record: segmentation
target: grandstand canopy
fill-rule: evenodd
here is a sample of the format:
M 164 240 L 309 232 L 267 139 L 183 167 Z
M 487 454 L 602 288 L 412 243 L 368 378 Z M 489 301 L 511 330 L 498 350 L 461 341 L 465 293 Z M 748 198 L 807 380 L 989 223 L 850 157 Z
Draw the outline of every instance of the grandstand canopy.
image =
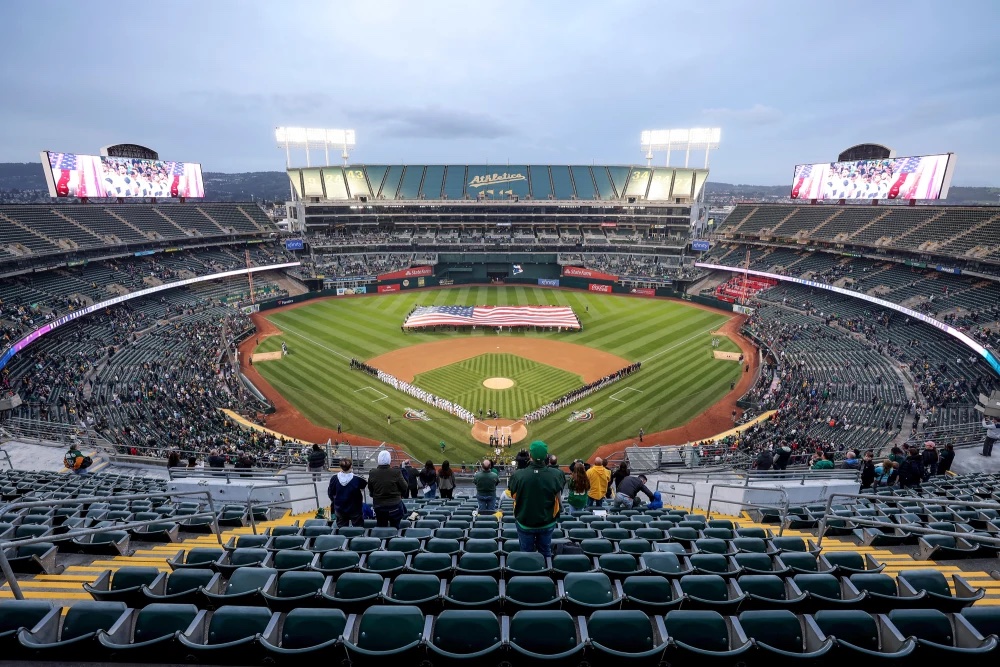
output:
M 153 160 L 159 160 L 158 153 L 154 150 L 147 147 L 136 144 L 127 143 L 121 144 L 110 145 L 102 147 L 100 153 L 102 156 L 146 159 Z
M 665 167 L 627 166 L 555 165 L 351 165 L 332 167 L 289 169 L 288 174 L 298 197 L 328 200 L 419 200 L 484 201 L 538 200 L 615 201 L 625 203 L 644 201 L 666 201 L 688 203 L 697 199 L 708 177 L 708 170 Z

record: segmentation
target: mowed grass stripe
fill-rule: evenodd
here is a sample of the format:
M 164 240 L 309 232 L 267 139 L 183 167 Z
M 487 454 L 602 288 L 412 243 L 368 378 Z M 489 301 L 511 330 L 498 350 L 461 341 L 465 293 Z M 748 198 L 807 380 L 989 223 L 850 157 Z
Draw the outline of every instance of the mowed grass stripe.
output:
M 585 329 L 579 333 L 518 333 L 520 338 L 546 338 L 595 347 L 631 360 L 653 358 L 635 375 L 579 402 L 564 411 L 529 426 L 529 437 L 547 439 L 561 456 L 588 455 L 597 445 L 627 437 L 642 419 L 647 432 L 678 426 L 725 394 L 742 369 L 737 363 L 712 359 L 709 333 L 728 319 L 726 313 L 714 313 L 676 302 L 526 287 L 493 287 L 477 286 L 321 301 L 267 316 L 277 326 L 298 334 L 267 338 L 257 351 L 276 351 L 285 339 L 292 354 L 278 361 L 260 363 L 256 367 L 312 421 L 332 428 L 340 421 L 347 431 L 400 444 L 417 457 L 440 459 L 439 440 L 449 443 L 445 456 L 454 461 L 473 461 L 482 455 L 485 447 L 472 440 L 468 425 L 400 393 L 359 372 L 350 371 L 347 361 L 328 350 L 364 360 L 415 343 L 497 334 L 483 332 L 401 334 L 399 325 L 414 305 L 552 304 L 573 306 Z M 562 385 L 547 373 L 513 361 L 506 365 L 478 366 L 476 379 L 448 386 L 455 394 L 439 393 L 474 410 L 493 407 L 507 417 L 520 418 L 525 400 L 565 393 Z M 507 391 L 487 390 L 481 385 L 482 378 L 524 373 L 517 401 L 500 397 Z M 586 423 L 565 422 L 571 410 L 593 406 L 596 420 Z M 432 422 L 407 422 L 401 417 L 407 407 L 426 409 Z M 373 385 L 388 398 L 373 403 L 360 397 L 374 392 L 354 390 Z M 631 393 L 625 404 L 608 398 L 626 386 L 642 390 Z M 486 403 L 481 406 L 465 404 L 458 395 Z

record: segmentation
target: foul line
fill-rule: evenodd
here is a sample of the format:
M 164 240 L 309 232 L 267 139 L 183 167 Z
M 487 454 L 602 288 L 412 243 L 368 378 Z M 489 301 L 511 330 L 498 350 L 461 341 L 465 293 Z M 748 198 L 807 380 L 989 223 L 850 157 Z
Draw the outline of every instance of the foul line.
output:
M 669 347 L 663 349 L 644 360 L 640 362 L 644 364 L 647 363 L 658 356 L 695 339 L 718 328 L 715 325 L 686 339 Z
M 350 361 L 351 358 L 337 351 L 319 343 L 289 328 L 283 326 L 278 328 L 284 332 L 289 333 L 305 340 L 344 359 Z M 270 319 L 266 320 L 274 324 Z

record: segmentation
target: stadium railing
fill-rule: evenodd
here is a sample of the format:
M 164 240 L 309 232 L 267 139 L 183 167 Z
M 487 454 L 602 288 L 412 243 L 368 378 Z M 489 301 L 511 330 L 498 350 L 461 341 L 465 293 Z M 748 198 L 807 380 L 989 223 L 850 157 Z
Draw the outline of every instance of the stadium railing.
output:
M 886 495 L 840 493 L 836 492 L 827 497 L 824 512 L 818 524 L 816 546 L 821 547 L 829 518 L 842 519 L 844 518 L 834 514 L 832 507 L 836 498 L 844 499 L 863 500 L 879 503 L 885 503 Z M 946 498 L 941 496 L 934 496 L 930 498 L 922 498 L 915 496 L 905 496 L 905 501 L 923 506 L 930 505 L 944 507 L 960 507 L 964 509 L 988 509 L 1000 512 L 1000 502 L 970 501 Z M 956 532 L 905 524 L 906 531 L 924 535 L 940 535 L 948 537 L 958 537 L 973 542 L 1000 547 L 1000 534 L 990 533 Z M 895 525 L 864 517 L 854 516 L 849 518 L 852 524 L 869 527 L 884 528 Z
M 787 518 L 790 503 L 787 491 L 782 487 L 758 489 L 758 491 L 777 494 L 780 498 L 777 505 L 769 505 L 765 503 L 741 501 L 729 499 L 716 498 L 716 490 L 721 489 L 731 489 L 744 490 L 746 486 L 731 484 L 714 484 L 709 492 L 709 496 L 706 508 L 706 520 L 711 520 L 712 506 L 715 500 L 725 504 L 758 509 L 771 507 L 778 510 L 780 519 L 779 536 L 783 535 L 784 526 Z
M 71 424 L 56 422 L 49 422 L 18 417 L 13 417 L 3 421 L 3 430 L 6 434 L 1 434 L 5 439 L 31 441 L 42 443 L 59 443 L 67 445 L 76 438 L 78 444 L 100 449 L 104 452 L 113 455 L 115 451 L 115 445 L 92 429 Z
M 909 437 L 906 443 L 912 446 L 922 446 L 923 442 L 932 441 L 939 447 L 949 444 L 957 447 L 977 445 L 982 444 L 985 434 L 983 426 L 979 423 L 971 423 L 958 426 L 943 426 L 927 428 Z

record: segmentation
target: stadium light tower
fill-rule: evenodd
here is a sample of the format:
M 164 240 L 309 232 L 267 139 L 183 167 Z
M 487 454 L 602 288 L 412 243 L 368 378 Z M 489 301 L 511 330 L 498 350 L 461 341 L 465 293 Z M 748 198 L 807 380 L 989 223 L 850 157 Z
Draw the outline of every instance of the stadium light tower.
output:
M 351 129 L 330 129 L 308 128 L 276 127 L 275 132 L 275 139 L 279 148 L 285 148 L 286 154 L 286 168 L 291 167 L 290 158 L 290 148 L 306 149 L 306 166 L 311 168 L 311 161 L 310 148 L 323 148 L 325 157 L 324 166 L 330 166 L 330 146 L 341 149 L 341 156 L 345 166 L 348 163 L 350 152 L 356 145 L 355 131 Z
M 704 168 L 708 170 L 709 162 L 709 151 L 719 147 L 721 132 L 720 128 L 693 128 L 689 129 L 647 130 L 642 132 L 640 142 L 646 158 L 648 166 L 652 166 L 652 162 L 655 151 L 666 151 L 666 166 L 670 166 L 670 159 L 672 150 L 683 150 L 685 154 L 685 169 L 689 166 L 690 153 L 692 149 L 698 150 L 704 149 L 705 153 Z

